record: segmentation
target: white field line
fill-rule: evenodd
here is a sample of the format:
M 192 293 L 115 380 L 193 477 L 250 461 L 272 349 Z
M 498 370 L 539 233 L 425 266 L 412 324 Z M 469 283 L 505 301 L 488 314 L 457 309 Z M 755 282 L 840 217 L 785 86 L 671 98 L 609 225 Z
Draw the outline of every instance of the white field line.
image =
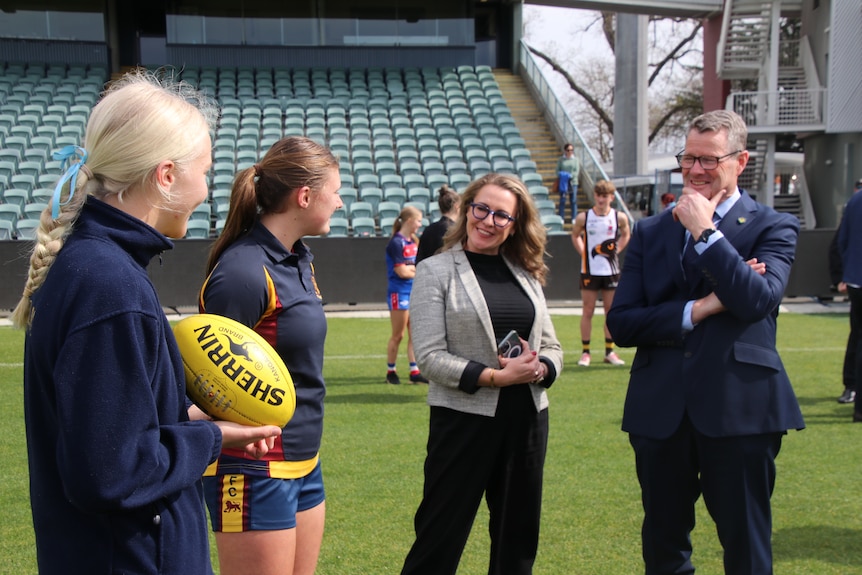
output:
M 845 352 L 845 347 L 798 347 L 794 348 L 778 348 L 779 354 L 786 353 L 801 353 L 824 352 Z M 386 358 L 386 354 L 364 354 L 362 355 L 331 355 L 325 356 L 325 361 L 353 361 L 369 359 L 377 360 Z M 0 369 L 14 369 L 23 367 L 23 362 L 14 362 L 10 363 L 0 363 Z M 564 350 L 565 353 L 571 354 L 575 354 L 579 352 L 580 348 L 576 349 L 572 349 Z

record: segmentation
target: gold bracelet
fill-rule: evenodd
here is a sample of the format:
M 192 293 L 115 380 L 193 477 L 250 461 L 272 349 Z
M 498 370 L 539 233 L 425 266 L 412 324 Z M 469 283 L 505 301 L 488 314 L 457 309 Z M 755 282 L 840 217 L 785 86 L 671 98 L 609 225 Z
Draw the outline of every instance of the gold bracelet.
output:
M 496 387 L 495 384 L 495 369 L 493 368 L 489 368 L 491 369 L 490 378 L 490 387 Z

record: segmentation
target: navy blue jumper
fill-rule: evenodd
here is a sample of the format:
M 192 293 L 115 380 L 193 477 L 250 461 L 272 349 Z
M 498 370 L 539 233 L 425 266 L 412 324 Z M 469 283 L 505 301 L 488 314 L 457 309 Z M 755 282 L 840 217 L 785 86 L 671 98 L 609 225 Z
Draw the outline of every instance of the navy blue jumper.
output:
M 90 197 L 41 287 L 34 293 L 32 323 L 26 335 L 24 367 L 24 399 L 29 462 L 31 506 L 36 537 L 38 566 L 40 574 L 97 573 L 171 574 L 184 575 L 211 574 L 208 533 L 200 476 L 221 450 L 221 433 L 211 421 L 188 421 L 183 369 L 176 342 L 145 268 L 153 257 L 174 246 L 170 240 L 140 220 Z

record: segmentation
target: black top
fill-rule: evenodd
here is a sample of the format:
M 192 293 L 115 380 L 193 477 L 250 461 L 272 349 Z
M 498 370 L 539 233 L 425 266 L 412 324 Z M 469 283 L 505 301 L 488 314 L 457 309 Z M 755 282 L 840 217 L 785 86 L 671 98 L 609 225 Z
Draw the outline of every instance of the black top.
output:
M 448 229 L 455 222 L 446 216 L 442 216 L 439 220 L 429 225 L 422 234 L 417 251 L 416 260 L 417 265 L 422 260 L 435 254 L 443 244 L 443 238 Z
M 531 300 L 523 291 L 501 256 L 497 255 L 492 256 L 464 251 L 470 263 L 484 296 L 491 318 L 496 339 L 500 340 L 512 329 L 516 330 L 522 339 L 528 340 L 535 317 L 535 312 Z

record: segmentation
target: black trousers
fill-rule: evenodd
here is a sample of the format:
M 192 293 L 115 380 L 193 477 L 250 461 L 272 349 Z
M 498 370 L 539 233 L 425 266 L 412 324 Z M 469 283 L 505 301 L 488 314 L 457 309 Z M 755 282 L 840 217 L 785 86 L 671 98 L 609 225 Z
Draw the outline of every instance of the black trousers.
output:
M 857 288 L 848 286 L 847 290 L 850 307 L 849 317 L 850 321 L 850 334 L 848 338 L 848 348 L 845 357 L 845 365 L 844 370 L 845 376 L 850 373 L 853 373 L 856 384 L 853 388 L 857 390 L 857 397 L 854 408 L 856 413 L 862 414 L 862 401 L 858 382 L 862 381 L 862 288 Z M 855 349 L 851 350 L 850 347 L 855 342 Z M 845 386 L 848 384 L 845 378 Z
M 847 291 L 850 304 L 849 316 L 850 324 L 850 330 L 846 347 L 842 374 L 843 384 L 845 388 L 856 390 L 858 379 L 862 374 L 857 374 L 857 369 L 859 369 L 859 360 L 857 352 L 860 346 L 860 331 L 862 331 L 862 289 L 848 286 Z
M 682 575 L 695 573 L 691 560 L 692 549 L 690 534 L 695 525 L 695 503 L 702 493 L 708 511 L 715 522 L 718 536 L 724 550 L 724 567 L 726 575 L 769 575 L 773 574 L 771 539 L 772 521 L 770 501 L 775 481 L 775 459 L 779 452 L 784 433 L 712 438 L 699 433 L 686 415 L 677 431 L 670 438 L 658 440 L 630 434 L 630 442 L 634 450 L 645 515 L 642 530 L 645 575 Z
M 402 575 L 438 575 L 455 574 L 483 494 L 487 502 L 490 518 L 489 530 L 491 542 L 489 575 L 530 575 L 536 556 L 539 534 L 543 472 L 548 436 L 548 410 L 537 412 L 525 384 L 502 389 L 495 418 L 469 414 L 442 407 L 431 407 L 423 499 L 415 515 L 416 539 L 404 563 Z

